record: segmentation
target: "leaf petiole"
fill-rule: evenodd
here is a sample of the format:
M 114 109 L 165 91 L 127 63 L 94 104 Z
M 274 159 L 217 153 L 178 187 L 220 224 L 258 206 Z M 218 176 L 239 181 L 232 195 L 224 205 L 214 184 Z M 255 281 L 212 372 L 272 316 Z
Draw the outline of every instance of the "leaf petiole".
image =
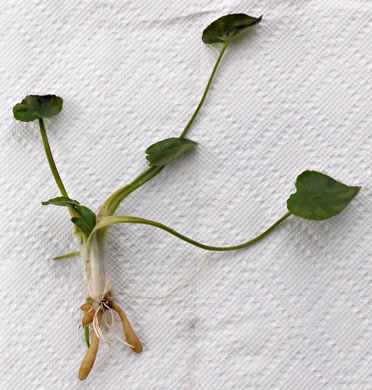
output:
M 199 112 L 204 103 L 205 100 L 208 93 L 214 77 L 221 60 L 230 42 L 231 41 L 226 41 L 224 45 L 216 62 L 204 92 L 202 97 L 194 113 L 184 129 L 180 136 L 182 138 L 186 136 L 188 132 Z
M 46 131 L 43 120 L 42 118 L 38 118 L 39 122 L 40 130 L 44 147 L 48 162 L 53 175 L 57 185 L 61 193 L 64 197 L 68 197 L 68 195 L 66 190 L 64 186 L 53 158 Z
M 165 225 L 155 221 L 135 217 L 125 216 L 113 216 L 104 218 L 96 225 L 91 234 L 88 240 L 88 244 L 91 239 L 92 239 L 92 235 L 100 229 L 104 229 L 111 225 L 115 224 L 126 223 L 132 223 L 150 225 L 166 231 L 171 234 L 193 245 L 205 250 L 214 251 L 230 251 L 240 249 L 247 247 L 256 243 L 265 237 L 271 232 L 287 218 L 291 215 L 291 212 L 288 212 L 281 218 L 276 222 L 269 228 L 258 236 L 248 241 L 238 245 L 223 247 L 211 246 L 200 243 L 185 236 L 179 233 L 173 229 Z
M 157 166 L 159 167 L 154 167 L 146 171 L 147 175 L 141 175 L 141 177 L 137 179 L 129 185 L 127 187 L 115 201 L 114 205 L 113 206 L 108 214 L 110 216 L 114 215 L 114 214 L 122 201 L 131 193 L 144 184 L 149 181 L 158 174 L 166 167 L 164 166 Z
M 47 157 L 48 162 L 53 175 L 57 185 L 63 197 L 69 197 L 60 176 L 54 160 L 50 146 L 45 127 L 44 122 L 42 118 L 38 118 L 40 130 L 41 135 L 45 152 Z M 76 214 L 71 206 L 69 204 L 68 209 L 72 217 L 76 217 Z M 77 236 L 79 238 L 76 230 L 75 228 L 75 233 Z
M 160 173 L 164 166 L 159 166 L 155 167 L 152 167 L 146 170 L 131 183 L 119 189 L 110 196 L 105 202 L 99 214 L 99 217 L 112 216 L 116 211 L 122 201 L 132 192 L 147 182 Z M 195 111 L 180 136 L 180 138 L 184 138 L 191 127 L 200 110 L 203 105 L 221 60 L 230 42 L 226 41 L 215 64 L 201 99 Z
M 120 204 L 123 199 L 136 189 L 158 174 L 165 167 L 163 166 L 161 167 L 153 167 L 149 168 L 140 175 L 128 185 L 122 187 L 113 193 L 104 203 L 99 213 L 98 217 L 104 217 L 108 215 L 113 215 L 117 208 Z

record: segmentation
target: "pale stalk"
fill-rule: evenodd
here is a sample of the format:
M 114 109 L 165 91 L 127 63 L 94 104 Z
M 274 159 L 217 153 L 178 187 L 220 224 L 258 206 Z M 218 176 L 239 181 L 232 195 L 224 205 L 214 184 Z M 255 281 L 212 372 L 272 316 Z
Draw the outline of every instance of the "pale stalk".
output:
M 81 246 L 80 254 L 84 264 L 88 286 L 89 296 L 94 302 L 98 302 L 102 301 L 111 288 L 111 282 L 106 279 L 106 274 L 105 270 L 106 266 L 105 253 L 105 231 L 93 233 L 91 234 L 89 240 L 84 240 Z

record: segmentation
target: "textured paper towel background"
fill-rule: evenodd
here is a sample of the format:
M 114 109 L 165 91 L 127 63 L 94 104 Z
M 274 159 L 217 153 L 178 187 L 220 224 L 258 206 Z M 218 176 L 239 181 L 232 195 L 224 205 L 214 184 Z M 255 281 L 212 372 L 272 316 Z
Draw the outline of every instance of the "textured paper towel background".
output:
M 372 227 L 371 195 L 372 1 L 157 1 L 32 1 L 25 2 L 3 1 L 0 10 L 1 216 L 1 259 L 0 266 L 1 326 L 0 387 L 4 389 L 137 389 L 372 390 Z M 158 140 L 179 135 L 199 100 L 220 48 L 203 45 L 200 32 L 214 19 L 229 12 L 244 12 L 265 17 L 257 29 L 229 47 L 207 100 L 189 135 L 200 144 L 196 150 L 171 164 L 158 177 L 134 193 L 122 205 L 119 212 L 160 221 L 202 242 L 223 245 L 238 243 L 263 231 L 286 212 L 285 199 L 294 189 L 295 177 L 305 169 L 320 170 L 346 183 L 364 187 L 344 213 L 328 221 L 315 223 L 292 217 L 263 242 L 242 252 L 213 254 L 203 274 L 166 301 L 125 301 L 121 302 L 145 346 L 143 354 L 137 355 L 117 342 L 113 350 L 102 344 L 93 372 L 85 383 L 78 383 L 77 372 L 86 349 L 81 337 L 77 340 L 80 305 L 86 297 L 86 284 L 79 259 L 54 262 L 50 258 L 77 249 L 66 210 L 40 206 L 40 201 L 59 195 L 47 166 L 36 124 L 16 123 L 10 109 L 27 94 L 56 93 L 64 98 L 64 112 L 46 123 L 55 158 L 71 197 L 97 210 L 103 200 L 121 184 L 127 183 L 145 168 L 144 149 Z M 119 226 L 111 228 L 108 243 L 108 271 L 118 293 L 162 295 L 195 271 L 206 253 L 149 226 Z

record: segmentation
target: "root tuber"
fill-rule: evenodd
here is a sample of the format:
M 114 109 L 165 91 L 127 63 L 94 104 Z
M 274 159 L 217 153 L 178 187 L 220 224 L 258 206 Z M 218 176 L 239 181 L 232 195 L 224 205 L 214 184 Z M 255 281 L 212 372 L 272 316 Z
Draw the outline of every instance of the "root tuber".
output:
M 94 316 L 95 312 L 92 310 L 90 311 L 88 311 L 84 316 L 82 320 L 82 324 L 84 325 L 88 325 L 88 324 L 92 323 Z
M 82 381 L 86 379 L 91 371 L 95 361 L 99 345 L 99 339 L 96 333 L 94 332 L 90 346 L 81 364 L 78 377 Z M 102 314 L 101 310 L 97 313 L 98 321 L 98 326 L 100 325 L 102 318 Z
M 136 334 L 127 317 L 123 311 L 117 304 L 113 303 L 112 304 L 112 309 L 118 313 L 122 322 L 124 332 L 127 342 L 131 345 L 133 350 L 137 353 L 141 353 L 143 349 L 140 341 Z

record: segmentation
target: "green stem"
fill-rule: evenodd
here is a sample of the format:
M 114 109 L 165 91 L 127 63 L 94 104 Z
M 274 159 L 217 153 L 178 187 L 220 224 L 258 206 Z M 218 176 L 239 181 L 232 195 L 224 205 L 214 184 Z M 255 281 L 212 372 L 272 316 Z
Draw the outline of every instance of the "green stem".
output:
M 39 118 L 39 122 L 40 130 L 46 155 L 48 160 L 49 165 L 55 180 L 59 189 L 61 193 L 64 197 L 68 197 L 68 195 L 61 178 L 59 174 L 55 163 L 52 154 L 48 139 L 43 120 L 42 118 Z
M 58 171 L 52 154 L 47 135 L 43 120 L 42 118 L 39 118 L 39 122 L 40 130 L 45 151 L 48 161 L 51 170 L 57 185 L 63 197 L 68 197 L 68 195 Z M 71 217 L 76 217 L 77 215 L 72 206 L 69 205 L 68 208 Z M 74 231 L 79 242 L 80 240 L 80 234 L 77 228 L 75 226 Z
M 129 184 L 119 189 L 112 194 L 104 203 L 99 213 L 99 217 L 103 217 L 107 215 L 112 215 L 120 204 L 123 199 L 137 188 L 145 183 L 161 171 L 164 167 L 151 167 L 146 170 L 133 181 Z M 114 208 L 114 211 L 111 209 Z
M 158 174 L 163 170 L 165 166 L 162 166 L 158 167 L 154 167 L 149 170 L 148 175 L 142 178 L 140 179 L 142 180 L 137 180 L 129 185 L 115 201 L 113 205 L 113 206 L 108 214 L 110 216 L 114 215 L 118 207 L 123 200 L 132 192 L 150 180 Z
M 200 110 L 203 105 L 204 102 L 208 93 L 214 77 L 220 62 L 230 42 L 226 41 L 218 58 L 216 62 L 208 82 L 202 97 L 194 113 L 181 134 L 180 138 L 184 138 L 192 125 Z
M 247 247 L 256 243 L 265 237 L 271 232 L 287 218 L 292 214 L 288 212 L 281 218 L 276 222 L 269 228 L 261 234 L 253 239 L 238 245 L 225 247 L 221 247 L 211 246 L 200 243 L 185 236 L 172 229 L 167 226 L 155 221 L 134 217 L 126 216 L 117 216 L 107 217 L 102 220 L 99 224 L 97 224 L 92 233 L 93 233 L 100 229 L 105 228 L 113 224 L 124 223 L 133 223 L 149 225 L 162 229 L 175 236 L 193 245 L 206 250 L 215 251 L 230 251 L 240 249 Z M 89 238 L 91 239 L 92 234 Z
M 132 192 L 147 182 L 160 173 L 164 166 L 159 167 L 153 167 L 146 170 L 131 183 L 119 189 L 110 196 L 105 202 L 99 214 L 99 218 L 108 215 L 112 216 L 115 212 L 122 201 Z M 184 138 L 191 127 L 200 110 L 203 105 L 215 75 L 224 53 L 229 45 L 228 40 L 223 47 L 214 67 L 202 97 L 195 111 L 180 136 L 180 138 Z
M 86 325 L 84 326 L 85 330 L 85 339 L 88 349 L 90 346 L 90 338 L 89 329 L 89 325 Z

